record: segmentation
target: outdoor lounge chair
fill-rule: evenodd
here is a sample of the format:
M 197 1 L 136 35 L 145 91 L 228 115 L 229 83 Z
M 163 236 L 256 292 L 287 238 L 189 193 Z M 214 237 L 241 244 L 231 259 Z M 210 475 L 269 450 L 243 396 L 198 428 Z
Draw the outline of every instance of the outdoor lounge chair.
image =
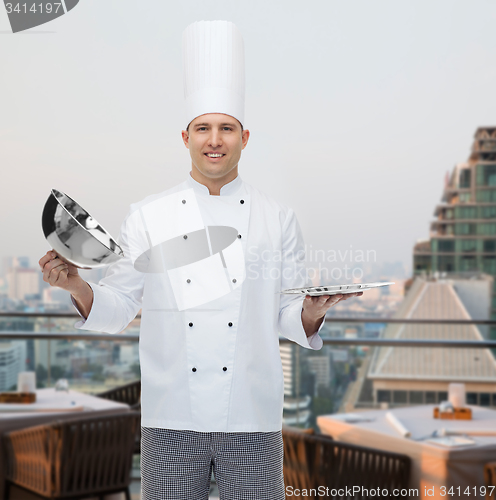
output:
M 133 410 L 140 411 L 141 407 L 140 399 L 141 393 L 141 380 L 137 380 L 95 395 L 98 397 L 114 401 L 128 404 Z
M 318 487 L 329 488 L 326 498 L 336 498 L 341 496 L 338 490 L 347 488 L 360 487 L 368 490 L 380 488 L 388 490 L 391 497 L 393 488 L 408 488 L 411 462 L 408 456 L 334 441 L 331 437 L 322 435 L 313 435 L 295 430 L 283 428 L 284 454 L 284 477 L 286 488 L 291 487 L 295 490 L 307 490 L 300 496 L 293 494 L 292 498 L 309 500 L 313 498 L 317 499 L 323 497 L 318 495 Z M 361 490 L 350 497 L 357 498 L 371 498 Z M 336 490 L 334 496 L 331 490 Z M 344 493 L 343 498 L 349 496 Z
M 141 380 L 137 380 L 132 382 L 109 390 L 95 395 L 97 396 L 106 399 L 127 404 L 135 411 L 141 411 Z M 135 442 L 134 453 L 138 454 L 140 453 L 141 431 L 141 426 L 138 426 Z
M 4 498 L 9 500 L 12 484 L 46 499 L 69 499 L 74 500 L 97 496 L 103 500 L 103 495 L 118 492 L 125 492 L 126 500 L 130 500 L 129 486 L 131 479 L 130 475 L 136 430 L 140 423 L 140 415 L 136 411 L 96 417 L 83 417 L 79 419 L 66 421 L 58 420 L 49 424 L 36 426 L 14 431 L 4 434 L 3 439 L 7 462 L 7 466 Z
M 484 470 L 484 474 L 486 486 L 486 500 L 496 500 L 496 462 L 490 462 L 485 465 Z

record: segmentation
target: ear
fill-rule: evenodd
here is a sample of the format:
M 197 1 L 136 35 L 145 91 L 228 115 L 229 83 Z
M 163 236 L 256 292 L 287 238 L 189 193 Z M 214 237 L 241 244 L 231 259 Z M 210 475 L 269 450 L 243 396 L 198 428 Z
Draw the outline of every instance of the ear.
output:
M 189 149 L 189 133 L 187 131 L 183 130 L 181 134 L 182 134 L 182 139 L 186 147 Z
M 250 135 L 250 134 L 249 130 L 245 129 L 247 130 L 243 130 L 242 135 L 242 142 L 243 146 L 242 148 L 243 150 L 246 146 L 248 142 Z

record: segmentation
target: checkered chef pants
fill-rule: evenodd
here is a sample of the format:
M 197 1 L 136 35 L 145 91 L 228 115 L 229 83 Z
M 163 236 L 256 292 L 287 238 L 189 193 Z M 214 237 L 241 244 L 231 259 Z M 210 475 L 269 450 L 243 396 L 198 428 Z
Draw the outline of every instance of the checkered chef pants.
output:
M 285 500 L 283 472 L 283 444 L 281 431 L 271 432 L 239 432 L 235 433 L 215 432 L 202 432 L 142 427 L 141 450 L 141 472 L 142 500 L 208 500 L 211 475 L 213 470 L 221 500 Z

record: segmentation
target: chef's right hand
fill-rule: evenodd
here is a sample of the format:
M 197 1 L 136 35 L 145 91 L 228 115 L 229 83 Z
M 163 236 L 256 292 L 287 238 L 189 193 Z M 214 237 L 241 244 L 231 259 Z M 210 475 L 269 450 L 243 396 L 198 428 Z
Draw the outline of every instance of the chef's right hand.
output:
M 38 261 L 43 274 L 43 281 L 44 281 L 55 287 L 59 287 L 72 293 L 74 293 L 81 285 L 82 279 L 79 275 L 76 267 L 61 260 L 54 251 L 50 251 Z

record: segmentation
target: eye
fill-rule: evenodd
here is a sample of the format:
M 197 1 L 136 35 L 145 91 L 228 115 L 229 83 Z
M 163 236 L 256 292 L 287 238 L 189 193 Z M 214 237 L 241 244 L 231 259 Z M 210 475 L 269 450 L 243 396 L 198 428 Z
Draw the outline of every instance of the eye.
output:
M 206 127 L 199 127 L 197 130 L 199 131 L 206 130 Z
M 232 127 L 226 126 L 222 128 L 225 130 L 231 131 L 233 130 Z

